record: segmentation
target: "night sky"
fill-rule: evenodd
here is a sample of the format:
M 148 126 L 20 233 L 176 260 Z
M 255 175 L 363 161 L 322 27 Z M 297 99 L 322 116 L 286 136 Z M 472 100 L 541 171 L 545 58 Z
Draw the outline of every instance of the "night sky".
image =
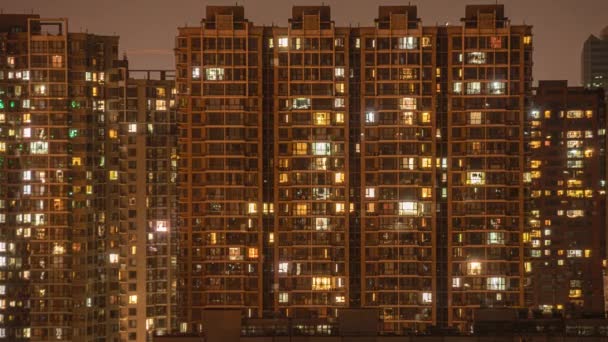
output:
M 37 13 L 46 18 L 65 17 L 69 19 L 69 30 L 74 32 L 87 31 L 91 33 L 120 36 L 120 53 L 126 52 L 132 69 L 154 68 L 159 69 L 172 69 L 174 38 L 180 26 L 197 26 L 203 16 L 206 5 L 234 5 L 237 1 L 215 0 L 211 1 L 191 0 L 20 0 L 16 1 L 2 1 L 0 7 L 4 13 Z M 509 0 L 501 2 L 505 5 L 506 14 L 514 24 L 533 24 L 534 44 L 534 79 L 567 79 L 573 85 L 580 85 L 580 56 L 583 43 L 591 33 L 598 35 L 603 27 L 608 26 L 608 0 Z M 379 5 L 390 5 L 407 4 L 408 0 L 327 0 L 323 3 L 331 6 L 333 18 L 338 26 L 372 26 Z M 293 5 L 318 5 L 322 3 L 302 0 L 240 0 L 237 4 L 245 6 L 245 16 L 258 25 L 275 25 L 286 26 Z M 492 0 L 420 0 L 409 2 L 418 6 L 418 15 L 426 26 L 446 23 L 457 24 L 464 15 L 464 5 L 469 4 L 493 4 Z

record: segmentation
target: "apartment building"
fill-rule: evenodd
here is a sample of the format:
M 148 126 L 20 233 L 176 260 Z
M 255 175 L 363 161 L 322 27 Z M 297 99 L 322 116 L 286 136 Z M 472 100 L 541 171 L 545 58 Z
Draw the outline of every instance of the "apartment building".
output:
M 176 79 L 179 134 L 178 143 L 179 163 L 178 167 L 179 235 L 180 252 L 179 259 L 179 287 L 182 291 L 177 301 L 184 324 L 179 329 L 190 331 L 201 331 L 202 308 L 242 308 L 247 317 L 260 317 L 262 313 L 262 215 L 263 211 L 262 192 L 262 28 L 256 27 L 245 18 L 243 7 L 221 7 L 209 6 L 200 27 L 180 27 L 176 48 Z
M 529 107 L 532 77 L 532 45 L 531 26 L 512 25 L 505 15 L 503 6 L 480 5 L 467 7 L 461 26 L 447 26 L 447 75 L 442 75 L 447 81 L 447 111 L 447 228 L 448 244 L 447 265 L 449 278 L 447 291 L 448 323 L 465 330 L 472 318 L 473 308 L 481 306 L 520 306 L 524 305 L 523 250 L 525 184 L 522 176 L 525 169 L 524 120 Z
M 175 199 L 176 149 L 173 81 L 168 79 L 134 81 L 128 77 L 127 61 L 118 61 L 118 37 L 69 32 L 67 19 L 44 19 L 36 15 L 1 14 L 0 20 L 0 163 L 2 167 L 0 193 L 0 337 L 10 340 L 55 341 L 146 341 L 153 335 L 162 335 L 174 330 L 175 292 L 174 272 L 176 205 Z
M 531 26 L 511 25 L 501 5 L 467 6 L 461 26 L 424 26 L 415 6 L 381 6 L 373 27 L 336 27 L 329 6 L 295 6 L 286 26 L 255 26 L 246 19 L 242 6 L 209 7 L 200 27 L 180 27 L 176 45 L 178 118 L 180 123 L 179 203 L 181 256 L 179 289 L 183 289 L 181 331 L 202 332 L 202 317 L 206 308 L 240 308 L 246 318 L 273 317 L 332 322 L 344 307 L 377 308 L 386 333 L 423 332 L 433 326 L 453 326 L 468 332 L 474 308 L 484 306 L 523 306 L 524 266 L 524 122 L 531 92 L 532 41 Z
M 528 114 L 529 147 L 528 172 L 527 180 L 530 184 L 529 231 L 524 234 L 524 241 L 530 254 L 525 266 L 527 274 L 530 278 L 529 305 L 546 312 L 558 311 L 570 314 L 590 313 L 602 314 L 604 310 L 603 275 L 602 261 L 605 257 L 606 231 L 606 109 L 603 90 L 568 86 L 567 81 L 539 81 L 531 110 Z
M 608 27 L 605 27 L 598 36 L 592 34 L 584 41 L 581 57 L 581 79 L 583 87 L 594 88 L 602 88 L 606 91 L 608 88 Z

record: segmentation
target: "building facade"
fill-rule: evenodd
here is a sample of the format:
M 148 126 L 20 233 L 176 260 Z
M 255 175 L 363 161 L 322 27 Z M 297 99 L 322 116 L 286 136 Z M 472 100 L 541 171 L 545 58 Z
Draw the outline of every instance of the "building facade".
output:
M 67 19 L 44 19 L 36 15 L 4 15 L 0 16 L 0 163 L 2 168 L 0 195 L 0 337 L 8 340 L 57 341 L 146 341 L 153 335 L 167 334 L 177 323 L 171 319 L 175 310 L 174 254 L 176 156 L 175 119 L 173 109 L 173 80 L 137 81 L 128 79 L 127 61 L 118 61 L 118 37 L 69 32 Z
M 176 47 L 178 116 L 180 124 L 179 204 L 181 256 L 178 292 L 182 289 L 181 331 L 201 333 L 204 308 L 241 308 L 245 318 L 276 317 L 333 321 L 344 307 L 377 308 L 386 332 L 426 331 L 431 326 L 455 326 L 464 331 L 471 326 L 473 309 L 482 306 L 522 306 L 524 302 L 524 199 L 525 193 L 524 122 L 531 92 L 532 43 L 531 26 L 511 25 L 502 5 L 468 6 L 461 26 L 423 26 L 414 6 L 381 6 L 374 27 L 336 27 L 328 6 L 295 6 L 286 26 L 260 27 L 246 20 L 243 7 L 209 7 L 201 26 L 180 28 Z
M 606 91 L 608 88 L 608 26 L 602 30 L 599 36 L 591 35 L 588 38 L 584 43 L 581 58 L 581 79 L 583 87 L 594 88 L 602 88 Z
M 572 314 L 584 312 L 602 314 L 604 310 L 602 262 L 605 257 L 606 229 L 606 119 L 604 94 L 601 90 L 578 87 L 569 87 L 566 81 L 540 81 L 529 116 L 529 159 L 527 165 L 529 169 L 530 195 L 529 231 L 523 236 L 530 253 L 526 265 L 526 272 L 531 277 L 530 304 L 536 308 L 549 312 L 556 310 Z

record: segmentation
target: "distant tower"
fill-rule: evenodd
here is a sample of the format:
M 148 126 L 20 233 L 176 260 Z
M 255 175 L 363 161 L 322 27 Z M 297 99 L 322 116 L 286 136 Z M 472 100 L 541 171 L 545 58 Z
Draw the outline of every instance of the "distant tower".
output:
M 582 68 L 581 79 L 583 86 L 596 88 L 601 87 L 606 90 L 608 87 L 608 26 L 600 32 L 600 36 L 590 35 L 584 44 L 581 59 L 581 64 Z

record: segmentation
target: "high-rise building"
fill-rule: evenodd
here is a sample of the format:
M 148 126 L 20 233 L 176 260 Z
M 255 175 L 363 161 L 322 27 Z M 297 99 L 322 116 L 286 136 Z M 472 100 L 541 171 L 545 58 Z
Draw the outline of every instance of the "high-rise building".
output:
M 527 276 L 531 278 L 529 293 L 529 305 L 546 312 L 559 311 L 569 314 L 584 313 L 603 314 L 604 308 L 602 261 L 605 257 L 606 231 L 606 121 L 604 94 L 601 90 L 578 87 L 568 87 L 567 81 L 539 81 L 531 110 L 528 114 L 529 148 L 529 159 L 527 163 L 530 187 L 529 231 L 525 233 L 524 239 L 530 254 L 525 266 Z
M 439 90 L 447 94 L 447 120 L 446 124 L 447 158 L 442 177 L 447 177 L 447 207 L 447 291 L 448 325 L 456 325 L 463 331 L 472 319 L 473 309 L 482 306 L 524 306 L 523 240 L 525 186 L 523 176 L 525 168 L 524 122 L 530 99 L 532 78 L 532 47 L 531 26 L 512 26 L 501 5 L 467 6 L 462 26 L 447 26 L 447 75 L 439 76 L 447 78 L 447 88 Z
M 119 197 L 111 197 L 119 200 L 120 212 L 119 234 L 120 242 L 110 261 L 120 266 L 119 274 L 120 290 L 120 339 L 126 341 L 149 341 L 151 337 L 165 335 L 176 330 L 175 312 L 176 308 L 176 260 L 177 238 L 175 227 L 177 218 L 176 184 L 177 170 L 177 132 L 174 93 L 174 71 L 150 70 L 131 70 L 123 68 L 121 72 L 126 73 L 125 86 L 119 89 L 124 100 L 114 113 L 107 120 L 118 123 L 118 130 L 111 132 L 119 142 L 119 165 L 117 174 L 119 186 Z
M 36 15 L 18 15 L 2 14 L 0 18 L 0 190 L 0 339 L 41 341 L 116 341 L 121 340 L 146 341 L 149 336 L 166 334 L 174 329 L 175 293 L 174 271 L 176 204 L 175 200 L 176 156 L 175 120 L 173 109 L 173 80 L 129 80 L 126 61 L 118 61 L 118 37 L 69 32 L 66 19 L 43 19 Z
M 179 142 L 180 289 L 181 331 L 201 332 L 203 311 L 208 308 L 239 308 L 245 317 L 274 317 L 334 320 L 345 307 L 378 308 L 385 332 L 425 331 L 431 324 L 469 329 L 474 308 L 485 306 L 523 306 L 524 212 L 524 122 L 531 92 L 532 41 L 530 25 L 511 25 L 502 5 L 468 6 L 461 26 L 423 26 L 414 6 L 381 6 L 374 27 L 336 27 L 328 6 L 295 6 L 287 26 L 259 27 L 246 20 L 243 7 L 209 7 L 201 26 L 180 28 L 176 47 Z
M 601 31 L 599 37 L 591 34 L 584 43 L 581 58 L 581 80 L 584 87 L 595 88 L 603 88 L 606 92 L 608 88 L 608 26 Z
M 176 78 L 179 132 L 179 177 L 178 186 L 179 208 L 179 268 L 181 293 L 178 299 L 178 305 L 184 324 L 180 330 L 201 331 L 202 308 L 242 308 L 247 317 L 260 317 L 262 313 L 262 215 L 263 211 L 262 192 L 262 28 L 253 26 L 245 17 L 243 7 L 209 7 L 200 27 L 179 28 L 176 50 Z
M 426 326 L 435 324 L 436 258 L 433 242 L 437 231 L 433 204 L 436 192 L 436 140 L 441 137 L 436 134 L 437 83 L 436 72 L 437 27 L 424 27 L 415 6 L 381 6 L 374 28 L 361 28 L 355 44 L 360 53 L 359 73 L 360 77 L 360 110 L 351 112 L 351 116 L 359 116 L 360 134 L 356 141 L 360 143 L 360 187 L 360 191 L 361 307 L 379 307 L 384 331 L 426 330 Z

